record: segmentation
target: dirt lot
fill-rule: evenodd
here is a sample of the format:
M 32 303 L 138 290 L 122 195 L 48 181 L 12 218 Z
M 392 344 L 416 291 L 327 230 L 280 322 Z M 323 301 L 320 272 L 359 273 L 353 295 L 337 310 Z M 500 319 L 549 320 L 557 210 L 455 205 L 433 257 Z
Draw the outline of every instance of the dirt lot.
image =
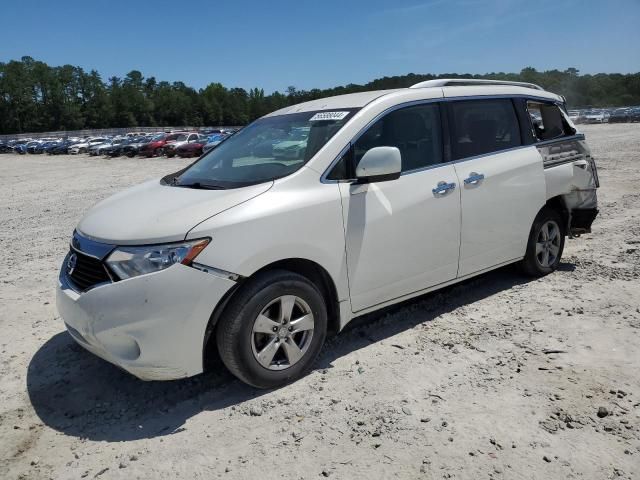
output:
M 65 333 L 54 304 L 54 284 L 72 231 L 81 214 L 95 202 L 127 186 L 179 169 L 186 160 L 97 158 L 0 155 L 0 361 L 0 478 L 101 478 L 332 478 L 581 479 L 640 478 L 640 124 L 583 127 L 601 169 L 600 214 L 592 234 L 568 242 L 559 272 L 532 282 L 509 267 L 359 321 L 326 346 L 313 372 L 295 384 L 272 392 L 253 391 L 221 369 L 193 379 L 164 383 L 143 383 L 84 351 Z

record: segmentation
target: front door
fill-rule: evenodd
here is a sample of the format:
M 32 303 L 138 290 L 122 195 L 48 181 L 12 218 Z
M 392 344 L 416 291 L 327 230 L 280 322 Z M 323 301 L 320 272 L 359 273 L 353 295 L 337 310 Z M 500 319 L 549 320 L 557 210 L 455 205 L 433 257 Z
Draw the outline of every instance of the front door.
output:
M 456 172 L 452 165 L 443 165 L 440 119 L 440 107 L 436 104 L 425 104 L 394 111 L 379 120 L 354 142 L 349 154 L 354 166 L 368 149 L 377 146 L 396 146 L 401 152 L 403 174 L 396 180 L 366 184 L 340 183 L 346 239 L 347 262 L 352 311 L 357 312 L 453 279 L 457 275 L 460 231 L 460 194 Z

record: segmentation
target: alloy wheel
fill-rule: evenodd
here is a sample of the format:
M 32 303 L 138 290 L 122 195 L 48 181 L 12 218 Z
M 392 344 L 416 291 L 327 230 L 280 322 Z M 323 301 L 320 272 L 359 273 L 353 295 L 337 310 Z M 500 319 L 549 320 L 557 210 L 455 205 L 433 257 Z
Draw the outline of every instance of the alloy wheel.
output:
M 548 220 L 540 228 L 536 242 L 536 259 L 541 266 L 545 268 L 551 267 L 555 262 L 557 260 L 560 249 L 561 238 L 560 229 L 557 223 L 552 220 Z
M 315 325 L 314 316 L 308 304 L 300 297 L 293 295 L 284 295 L 273 300 L 264 308 L 254 321 L 251 337 L 251 346 L 254 357 L 261 366 L 270 370 L 285 370 L 300 361 L 310 347 Z

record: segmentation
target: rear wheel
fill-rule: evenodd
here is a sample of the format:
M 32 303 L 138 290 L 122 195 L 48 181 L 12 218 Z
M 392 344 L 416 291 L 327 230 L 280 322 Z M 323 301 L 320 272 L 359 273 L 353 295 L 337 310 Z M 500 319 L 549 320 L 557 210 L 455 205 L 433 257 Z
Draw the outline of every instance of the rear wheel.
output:
M 538 214 L 535 220 L 530 233 L 526 253 L 521 265 L 524 272 L 532 276 L 542 276 L 550 273 L 557 269 L 560 262 L 563 251 L 565 239 L 565 230 L 561 215 L 555 210 L 545 206 Z
M 161 146 L 160 148 L 157 148 L 155 152 L 156 154 L 156 156 L 160 157 L 164 155 L 164 150 Z
M 300 377 L 311 367 L 319 352 L 325 339 L 327 327 L 327 309 L 322 295 L 314 284 L 301 275 L 282 270 L 275 270 L 260 274 L 246 285 L 232 298 L 217 327 L 216 340 L 219 353 L 224 363 L 233 374 L 248 384 L 260 388 L 271 388 L 283 385 Z

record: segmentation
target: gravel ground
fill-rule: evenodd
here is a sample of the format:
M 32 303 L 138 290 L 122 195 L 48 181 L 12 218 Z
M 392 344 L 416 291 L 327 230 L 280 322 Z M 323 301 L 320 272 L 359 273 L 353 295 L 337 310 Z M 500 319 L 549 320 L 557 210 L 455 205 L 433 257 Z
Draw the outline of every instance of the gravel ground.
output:
M 93 203 L 125 187 L 179 169 L 186 160 L 1 155 L 0 228 L 0 362 L 0 479 L 148 478 L 334 478 L 579 479 L 640 478 L 640 124 L 583 127 L 600 168 L 600 213 L 592 234 L 568 242 L 560 270 L 544 279 L 530 280 L 508 267 L 360 320 L 326 345 L 314 371 L 297 383 L 272 392 L 257 391 L 240 383 L 219 367 L 213 372 L 183 381 L 144 383 L 80 349 L 64 331 L 54 303 L 54 284 L 75 223 Z

